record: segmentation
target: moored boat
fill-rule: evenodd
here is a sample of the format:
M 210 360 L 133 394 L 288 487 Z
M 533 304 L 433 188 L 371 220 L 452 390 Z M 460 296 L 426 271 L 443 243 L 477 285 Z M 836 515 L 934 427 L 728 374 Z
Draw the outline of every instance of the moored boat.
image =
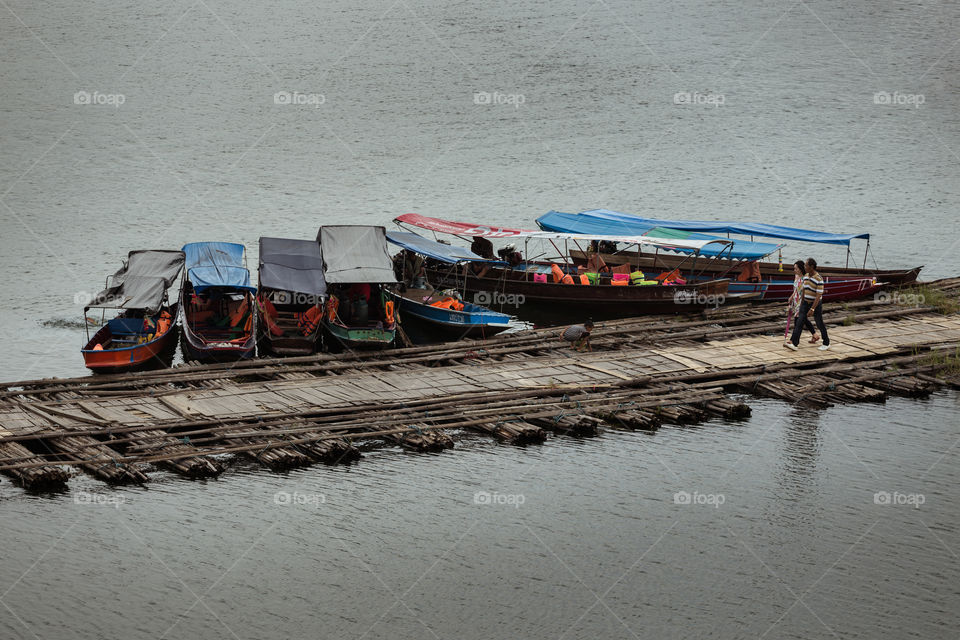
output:
M 305 240 L 261 237 L 259 241 L 258 291 L 257 298 L 260 345 L 275 355 L 309 355 L 317 351 L 321 331 L 326 285 L 323 274 L 323 263 L 319 243 L 314 240 Z
M 323 273 L 327 288 L 327 298 L 324 309 L 323 324 L 330 338 L 329 348 L 380 349 L 393 345 L 396 334 L 396 305 L 385 288 L 398 284 L 387 246 L 384 226 L 330 225 L 321 227 L 317 236 L 323 260 Z
M 537 219 L 538 226 L 543 230 L 588 234 L 630 233 L 687 238 L 712 233 L 736 234 L 750 237 L 750 242 L 757 237 L 846 247 L 846 263 L 844 267 L 819 266 L 818 271 L 830 281 L 842 279 L 874 279 L 879 282 L 898 286 L 915 282 L 923 266 L 906 269 L 872 269 L 865 267 L 870 250 L 870 233 L 832 233 L 759 223 L 724 222 L 652 219 L 624 213 L 600 209 L 573 214 L 551 211 Z M 600 257 L 608 264 L 635 264 L 642 268 L 676 268 L 683 257 L 653 253 L 644 254 L 640 251 L 627 250 L 614 252 L 601 252 Z M 763 280 L 792 280 L 781 262 L 757 261 L 757 271 Z M 705 273 L 715 276 L 734 272 L 743 265 L 737 260 L 731 260 L 728 255 L 703 265 Z M 850 266 L 851 242 L 862 239 L 866 242 L 862 267 Z M 571 257 L 584 265 L 590 256 L 588 252 L 579 249 L 571 252 Z M 734 240 L 739 244 L 746 240 Z
M 257 318 L 255 297 L 256 288 L 251 285 L 250 274 L 246 267 L 245 250 L 243 244 L 220 242 L 199 242 L 183 245 L 186 258 L 183 282 L 181 288 L 182 340 L 184 360 L 233 360 L 253 357 L 256 346 L 256 328 Z
M 435 286 L 456 288 L 472 294 L 475 301 L 501 311 L 508 310 L 522 317 L 530 312 L 571 313 L 616 317 L 697 310 L 729 302 L 736 297 L 728 292 L 729 279 L 718 279 L 694 283 L 682 281 L 669 272 L 648 275 L 627 269 L 616 274 L 586 272 L 567 262 L 525 260 L 514 251 L 508 265 L 486 267 L 480 270 L 448 271 L 427 265 L 427 272 Z M 507 239 L 542 240 L 556 247 L 558 242 L 584 243 L 596 238 L 573 234 L 526 230 L 451 221 L 405 213 L 394 220 L 399 224 L 407 224 L 464 238 L 475 237 Z M 674 250 L 679 247 L 692 251 L 696 256 L 709 245 L 717 255 L 734 243 L 724 239 L 667 241 L 636 236 L 600 236 L 603 241 L 631 243 L 647 247 Z
M 91 308 L 101 308 L 101 325 L 91 338 L 88 331 L 86 345 L 81 349 L 86 367 L 95 372 L 117 372 L 170 365 L 175 346 L 177 305 L 167 303 L 167 291 L 179 274 L 184 262 L 184 252 L 161 250 L 131 251 L 121 269 L 108 278 L 107 285 L 84 309 L 84 317 Z M 116 317 L 106 320 L 106 310 L 120 310 Z
M 404 321 L 414 319 L 440 332 L 446 337 L 489 337 L 509 328 L 510 316 L 462 299 L 458 291 L 435 289 L 419 272 L 419 267 L 415 266 L 399 286 L 391 292 L 398 305 Z M 404 250 L 399 256 L 404 265 L 411 264 L 420 265 L 425 257 L 436 263 L 455 266 L 467 263 L 477 263 L 502 264 L 496 261 L 485 259 L 469 250 L 433 241 L 411 232 L 389 231 L 386 238 Z

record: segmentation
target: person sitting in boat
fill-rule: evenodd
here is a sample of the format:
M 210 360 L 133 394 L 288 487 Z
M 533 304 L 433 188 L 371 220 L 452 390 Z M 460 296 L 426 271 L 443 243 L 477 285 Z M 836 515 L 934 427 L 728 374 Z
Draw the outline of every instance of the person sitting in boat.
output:
M 606 254 L 613 254 L 617 252 L 618 248 L 616 243 L 612 241 L 608 241 L 604 240 L 599 242 L 598 249 L 599 253 Z
M 470 249 L 474 253 L 484 258 L 493 260 L 494 256 L 494 251 L 492 243 L 490 240 L 482 236 L 474 236 Z
M 497 252 L 500 258 L 512 267 L 518 267 L 523 261 L 521 253 L 516 250 L 516 246 L 511 243 L 502 248 Z
M 578 324 L 572 325 L 565 330 L 561 336 L 562 340 L 568 342 L 575 351 L 593 351 L 590 342 L 590 336 L 593 326 L 592 320 L 588 320 L 582 324 Z
M 422 289 L 426 288 L 426 275 L 424 262 L 424 258 L 418 254 L 411 252 L 407 252 L 408 254 L 404 264 L 403 282 L 411 288 L 418 289 Z

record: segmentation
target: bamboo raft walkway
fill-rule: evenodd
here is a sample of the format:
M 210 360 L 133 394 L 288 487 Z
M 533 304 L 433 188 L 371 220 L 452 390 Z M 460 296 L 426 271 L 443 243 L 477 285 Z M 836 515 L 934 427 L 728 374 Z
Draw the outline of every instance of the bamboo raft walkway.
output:
M 782 304 L 733 307 L 687 316 L 652 316 L 602 323 L 593 330 L 593 353 L 575 353 L 558 339 L 559 329 L 523 331 L 490 339 L 389 350 L 180 367 L 139 373 L 0 383 L 0 471 L 25 487 L 40 488 L 61 485 L 80 470 L 110 483 L 147 482 L 150 468 L 158 466 L 190 478 L 217 476 L 237 457 L 247 457 L 273 469 L 357 460 L 359 441 L 377 441 L 415 451 L 440 451 L 454 446 L 453 434 L 472 430 L 512 444 L 536 444 L 553 434 L 588 438 L 608 429 L 655 430 L 663 423 L 690 424 L 715 416 L 736 420 L 751 413 L 742 397 L 753 394 L 821 407 L 841 402 L 882 401 L 890 395 L 921 397 L 941 386 L 958 387 L 960 365 L 960 277 L 930 283 L 924 288 L 941 306 L 903 307 L 879 299 L 827 305 L 832 349 L 824 353 L 803 341 L 797 353 L 782 347 Z

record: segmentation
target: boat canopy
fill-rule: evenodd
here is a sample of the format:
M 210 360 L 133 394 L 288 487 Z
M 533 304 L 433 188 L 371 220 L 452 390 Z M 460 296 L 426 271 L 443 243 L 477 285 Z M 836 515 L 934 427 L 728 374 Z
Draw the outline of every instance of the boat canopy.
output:
M 106 288 L 97 294 L 83 311 L 93 308 L 110 308 L 143 310 L 150 315 L 157 312 L 161 306 L 167 289 L 171 286 L 179 274 L 184 264 L 185 257 L 183 251 L 165 250 L 140 250 L 130 252 L 122 267 L 109 278 Z
M 228 287 L 253 291 L 257 290 L 251 284 L 249 271 L 244 267 L 244 245 L 235 243 L 215 242 L 198 242 L 184 245 L 183 250 L 186 257 L 187 276 L 196 292 L 201 292 L 212 287 Z
M 456 264 L 462 262 L 479 262 L 501 264 L 507 264 L 501 261 L 484 258 L 468 249 L 454 246 L 431 240 L 412 232 L 388 231 L 386 234 L 388 241 L 403 248 L 436 260 L 450 264 Z
M 733 240 L 714 238 L 708 240 L 688 239 L 667 240 L 636 235 L 619 235 L 587 234 L 517 229 L 451 221 L 414 214 L 404 214 L 394 219 L 397 224 L 404 223 L 437 232 L 460 236 L 478 236 L 490 238 L 526 238 L 548 240 L 568 240 L 578 242 L 589 242 L 593 240 L 603 240 L 633 244 L 666 250 L 685 251 L 715 255 L 723 252 L 722 248 L 733 245 Z M 718 245 L 709 252 L 701 250 L 709 244 Z
M 269 237 L 260 237 L 259 242 L 259 285 L 271 289 L 322 296 L 326 293 L 326 284 L 323 272 L 323 261 L 319 243 L 314 240 L 289 239 Z
M 360 283 L 377 284 L 396 283 L 397 281 L 386 241 L 385 228 L 381 226 L 353 225 L 333 225 L 321 227 L 317 236 L 322 252 L 325 279 L 328 284 L 345 284 Z
M 649 227 L 606 221 L 580 214 L 573 214 L 551 211 L 536 220 L 540 227 L 548 231 L 568 232 L 594 236 L 598 234 L 603 235 L 615 232 L 626 233 L 639 233 L 645 237 L 666 240 L 728 240 L 705 234 L 653 226 Z M 700 252 L 701 255 L 716 256 L 722 253 L 724 258 L 751 260 L 761 259 L 785 245 L 749 241 L 736 239 L 731 241 L 734 246 L 727 248 L 704 247 Z
M 751 223 L 720 221 L 669 220 L 645 218 L 636 215 L 601 209 L 597 209 L 575 214 L 578 216 L 608 223 L 614 228 L 622 230 L 629 228 L 635 232 L 645 228 L 661 227 L 707 233 L 727 233 L 806 242 L 843 245 L 849 245 L 853 239 L 870 239 L 870 233 L 849 234 L 824 232 L 760 223 Z M 540 219 L 546 218 L 559 212 L 551 211 Z

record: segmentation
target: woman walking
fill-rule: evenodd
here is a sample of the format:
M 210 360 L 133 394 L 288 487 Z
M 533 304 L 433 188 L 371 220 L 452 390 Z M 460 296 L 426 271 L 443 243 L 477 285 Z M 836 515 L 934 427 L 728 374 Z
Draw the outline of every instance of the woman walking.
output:
M 793 325 L 798 319 L 798 314 L 800 305 L 803 298 L 803 280 L 806 270 L 804 261 L 799 260 L 794 263 L 794 289 L 788 302 L 787 313 L 787 318 L 784 335 L 784 345 L 788 343 Z M 803 317 L 800 321 L 811 333 L 810 343 L 814 344 L 820 339 L 813 325 L 808 317 Z
M 818 350 L 825 351 L 830 348 L 830 340 L 822 316 L 822 300 L 824 280 L 817 271 L 817 262 L 812 258 L 808 258 L 805 265 L 806 269 L 806 274 L 803 279 L 803 297 L 794 327 L 790 343 L 783 345 L 787 348 L 797 351 L 804 324 L 802 320 L 812 318 L 820 332 L 823 342 Z

